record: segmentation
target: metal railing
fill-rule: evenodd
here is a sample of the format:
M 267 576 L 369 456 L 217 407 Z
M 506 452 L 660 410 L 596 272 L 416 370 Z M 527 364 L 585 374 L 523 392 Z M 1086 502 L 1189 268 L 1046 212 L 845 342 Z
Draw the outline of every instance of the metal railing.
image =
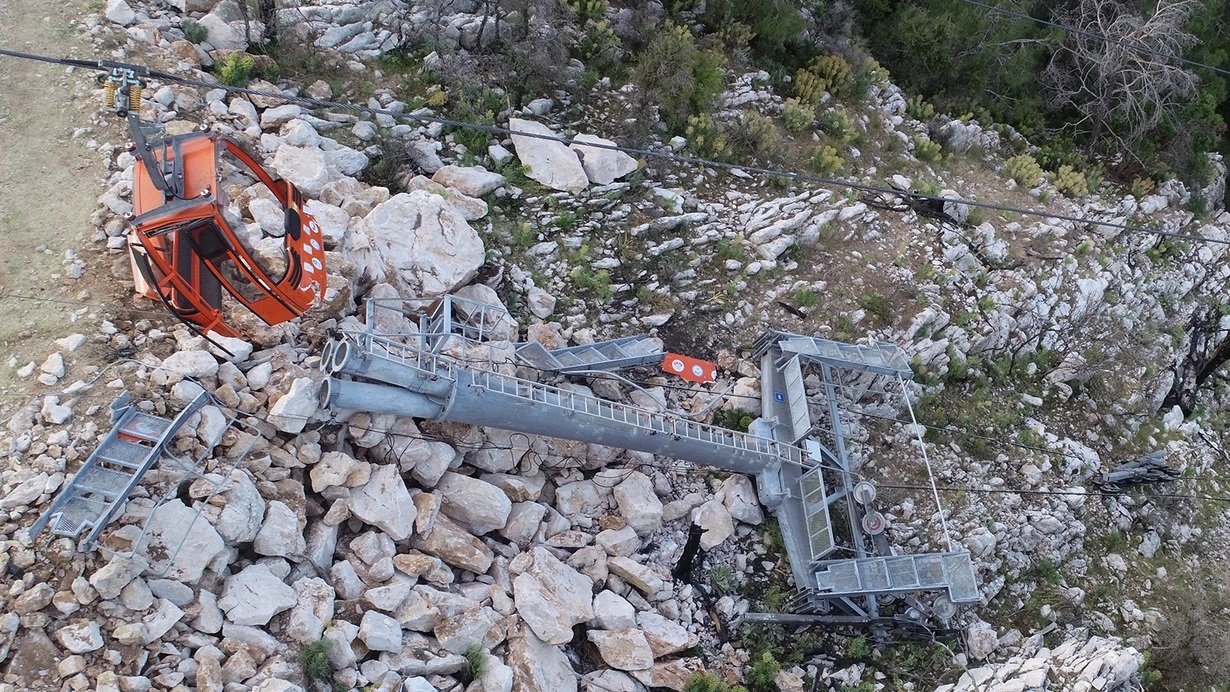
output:
M 687 438 L 721 446 L 740 452 L 747 452 L 777 457 L 784 462 L 807 467 L 814 465 L 799 448 L 770 439 L 609 401 L 498 372 L 475 361 L 464 362 L 451 355 L 439 354 L 368 332 L 347 332 L 346 336 L 354 340 L 360 350 L 370 356 L 416 369 L 430 376 L 446 378 L 458 383 L 461 370 L 469 375 L 472 386 L 480 390 L 518 398 L 526 401 L 598 417 L 641 430 L 648 434 L 664 434 L 677 439 Z

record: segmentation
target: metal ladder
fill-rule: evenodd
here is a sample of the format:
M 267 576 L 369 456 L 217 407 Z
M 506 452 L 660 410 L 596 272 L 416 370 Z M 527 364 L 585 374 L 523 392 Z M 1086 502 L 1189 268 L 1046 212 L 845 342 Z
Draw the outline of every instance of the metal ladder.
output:
M 536 341 L 518 344 L 516 351 L 518 357 L 527 364 L 540 369 L 563 373 L 588 370 L 615 370 L 650 363 L 660 362 L 665 356 L 660 344 L 656 339 L 644 336 L 633 336 L 560 349 L 549 350 Z
M 29 535 L 34 536 L 50 525 L 53 535 L 77 538 L 88 528 L 89 532 L 80 544 L 84 550 L 92 545 L 145 474 L 162 455 L 167 444 L 190 417 L 209 402 L 209 394 L 202 392 L 172 420 L 138 411 L 129 392 L 125 391 L 111 405 L 112 429 L 75 475 L 64 487 L 48 509 L 31 526 Z

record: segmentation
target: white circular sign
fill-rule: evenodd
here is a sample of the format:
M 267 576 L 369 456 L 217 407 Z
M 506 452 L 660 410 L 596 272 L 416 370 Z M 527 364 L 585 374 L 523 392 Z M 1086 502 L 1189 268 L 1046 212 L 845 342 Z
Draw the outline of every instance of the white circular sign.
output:
M 673 359 L 671 362 L 671 368 L 676 372 L 683 372 L 684 368 L 684 365 L 682 361 L 678 359 Z

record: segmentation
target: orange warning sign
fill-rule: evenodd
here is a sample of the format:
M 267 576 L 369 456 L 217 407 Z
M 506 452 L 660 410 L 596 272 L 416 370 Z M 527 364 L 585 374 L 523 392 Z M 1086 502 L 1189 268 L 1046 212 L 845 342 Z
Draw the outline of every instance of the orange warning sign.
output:
M 672 353 L 666 353 L 662 363 L 662 368 L 665 372 L 676 375 L 686 380 L 699 383 L 706 383 L 713 382 L 716 378 L 716 365 L 710 362 Z

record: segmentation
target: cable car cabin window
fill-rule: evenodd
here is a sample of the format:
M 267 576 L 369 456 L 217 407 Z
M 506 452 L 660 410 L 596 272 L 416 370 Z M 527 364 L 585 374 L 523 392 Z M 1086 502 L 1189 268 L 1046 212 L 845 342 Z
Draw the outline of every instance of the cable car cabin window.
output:
M 268 175 L 260 175 L 241 159 L 224 147 L 219 150 L 217 197 L 220 209 L 229 228 L 246 254 L 251 258 L 257 269 L 273 283 L 279 283 L 290 269 L 283 236 L 286 231 L 285 217 L 288 212 L 277 193 L 267 182 Z M 259 290 L 249 285 L 251 290 Z

